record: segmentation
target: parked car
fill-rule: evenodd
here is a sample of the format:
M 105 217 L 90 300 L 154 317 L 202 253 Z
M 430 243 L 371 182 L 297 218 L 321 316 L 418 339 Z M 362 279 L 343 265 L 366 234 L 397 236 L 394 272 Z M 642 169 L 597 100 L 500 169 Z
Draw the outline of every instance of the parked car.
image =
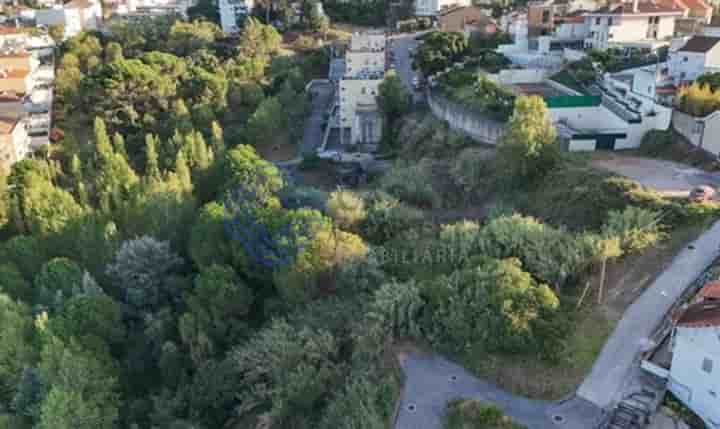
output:
M 708 185 L 702 185 L 692 189 L 689 196 L 690 201 L 695 202 L 706 202 L 712 199 L 716 192 L 714 188 Z

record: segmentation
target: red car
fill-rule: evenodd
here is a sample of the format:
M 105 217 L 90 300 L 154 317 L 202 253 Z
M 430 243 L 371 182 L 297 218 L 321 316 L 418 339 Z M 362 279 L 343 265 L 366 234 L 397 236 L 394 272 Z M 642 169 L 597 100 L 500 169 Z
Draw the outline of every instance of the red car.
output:
M 690 193 L 689 196 L 690 201 L 695 202 L 706 202 L 712 199 L 716 193 L 715 189 L 707 185 L 703 185 L 693 188 Z

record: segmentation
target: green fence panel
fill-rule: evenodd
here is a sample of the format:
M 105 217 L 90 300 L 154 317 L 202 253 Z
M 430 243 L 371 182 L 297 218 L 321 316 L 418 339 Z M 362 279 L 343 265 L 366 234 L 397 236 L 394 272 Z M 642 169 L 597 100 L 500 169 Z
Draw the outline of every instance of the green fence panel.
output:
M 592 107 L 599 106 L 602 100 L 600 96 L 551 96 L 544 99 L 549 109 L 550 108 L 562 108 L 585 107 Z

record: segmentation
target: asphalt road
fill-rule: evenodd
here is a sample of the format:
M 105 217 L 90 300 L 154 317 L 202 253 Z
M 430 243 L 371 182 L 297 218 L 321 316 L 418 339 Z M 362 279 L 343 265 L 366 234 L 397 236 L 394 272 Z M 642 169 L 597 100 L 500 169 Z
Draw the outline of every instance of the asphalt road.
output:
M 441 429 L 447 401 L 456 398 L 473 398 L 499 406 L 505 413 L 531 429 L 550 429 L 554 428 L 547 414 L 549 403 L 531 400 L 512 395 L 489 383 L 481 381 L 456 364 L 436 355 L 424 356 L 410 354 L 402 361 L 402 367 L 406 377 L 399 414 L 394 429 Z
M 300 154 L 303 155 L 312 153 L 321 145 L 324 132 L 322 126 L 324 115 L 327 111 L 332 99 L 333 91 L 332 84 L 328 83 L 314 83 L 310 90 L 315 94 L 312 99 L 311 111 L 305 122 L 302 143 L 300 149 Z
M 602 408 L 609 406 L 624 394 L 624 387 L 632 384 L 632 379 L 637 374 L 634 370 L 637 365 L 637 359 L 643 348 L 648 344 L 648 340 L 672 306 L 692 283 L 718 256 L 718 243 L 720 243 L 720 220 L 677 255 L 672 262 L 644 293 L 628 308 L 608 340 L 595 363 L 591 372 L 585 379 L 578 390 L 578 395 Z
M 413 78 L 418 75 L 412 68 L 412 59 L 410 53 L 410 49 L 416 49 L 420 42 L 414 38 L 423 33 L 408 33 L 395 36 L 390 39 L 392 44 L 391 48 L 394 55 L 395 65 L 395 69 L 398 75 L 407 89 L 413 94 L 413 98 L 415 102 L 421 101 L 423 96 L 421 92 L 415 91 L 412 84 Z

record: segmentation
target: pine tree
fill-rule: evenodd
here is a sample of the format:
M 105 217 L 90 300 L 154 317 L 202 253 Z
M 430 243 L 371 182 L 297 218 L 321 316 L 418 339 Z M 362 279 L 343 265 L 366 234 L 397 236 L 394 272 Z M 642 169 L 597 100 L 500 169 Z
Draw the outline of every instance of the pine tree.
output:
M 220 155 L 224 152 L 226 147 L 224 139 L 223 130 L 220 125 L 217 121 L 213 121 L 211 126 L 212 130 L 211 147 L 215 155 Z
M 98 157 L 105 156 L 112 153 L 113 151 L 104 121 L 100 118 L 96 117 L 94 121 L 94 138 L 96 149 L 96 156 Z
M 192 190 L 192 180 L 190 170 L 188 166 L 187 160 L 183 152 L 184 151 L 179 151 L 176 159 L 175 168 L 175 173 L 180 183 L 183 190 L 190 191 Z
M 122 155 L 127 161 L 128 155 L 126 150 L 125 143 L 124 139 L 122 135 L 116 132 L 113 136 L 113 146 L 115 153 Z
M 195 158 L 193 162 L 194 167 L 202 171 L 206 170 L 209 166 L 211 162 L 210 155 L 208 151 L 208 147 L 202 134 L 196 131 L 194 134 L 193 145 L 194 143 L 194 154 Z
M 151 181 L 160 180 L 161 175 L 158 163 L 158 154 L 156 148 L 156 141 L 155 137 L 151 134 L 146 134 L 145 141 L 145 158 L 146 156 L 145 175 L 147 180 Z

